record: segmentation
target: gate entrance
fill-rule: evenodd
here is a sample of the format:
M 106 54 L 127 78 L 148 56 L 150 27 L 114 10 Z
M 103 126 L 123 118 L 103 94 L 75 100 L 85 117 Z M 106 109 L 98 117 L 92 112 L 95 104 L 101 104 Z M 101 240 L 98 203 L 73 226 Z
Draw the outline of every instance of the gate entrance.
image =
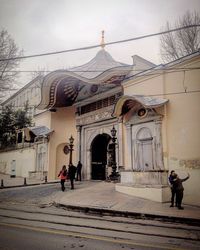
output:
M 91 165 L 91 178 L 94 180 L 105 180 L 106 178 L 106 174 L 107 156 L 107 147 L 111 137 L 107 134 L 99 134 L 101 135 L 97 135 L 92 142 L 91 147 L 91 160 L 92 158 Z

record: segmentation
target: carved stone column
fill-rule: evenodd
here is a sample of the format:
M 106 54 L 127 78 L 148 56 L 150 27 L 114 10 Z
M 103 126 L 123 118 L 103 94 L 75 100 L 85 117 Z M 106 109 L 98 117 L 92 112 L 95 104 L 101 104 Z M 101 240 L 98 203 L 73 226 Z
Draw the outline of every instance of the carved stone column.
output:
M 124 166 L 124 162 L 123 157 L 124 153 L 123 150 L 124 152 L 123 143 L 123 137 L 122 139 L 123 133 L 122 134 L 123 130 L 123 127 L 122 118 L 118 119 L 118 143 L 119 151 L 118 149 L 119 155 L 118 162 L 118 166 Z
M 78 125 L 77 127 L 76 125 L 77 133 L 77 162 L 78 160 L 82 161 L 81 156 L 81 136 L 82 126 Z
M 126 161 L 127 163 L 126 170 L 132 171 L 133 169 L 133 164 L 132 149 L 132 128 L 131 124 L 127 124 L 126 127 L 126 136 L 127 148 Z
M 164 169 L 163 156 L 162 138 L 161 132 L 162 128 L 162 122 L 161 120 L 157 120 L 155 121 L 156 137 L 156 157 L 157 169 L 161 169 L 162 170 Z

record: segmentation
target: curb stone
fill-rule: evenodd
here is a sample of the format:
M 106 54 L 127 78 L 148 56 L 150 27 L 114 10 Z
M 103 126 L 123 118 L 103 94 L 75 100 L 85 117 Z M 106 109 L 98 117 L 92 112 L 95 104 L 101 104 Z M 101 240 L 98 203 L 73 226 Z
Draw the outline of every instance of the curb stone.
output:
M 35 183 L 23 185 L 18 185 L 6 186 L 0 187 L 0 189 L 14 188 L 23 187 L 27 187 L 31 186 L 42 185 L 53 184 L 60 183 L 60 181 L 55 181 L 53 182 L 49 182 L 39 183 Z
M 163 221 L 177 223 L 181 223 L 196 226 L 200 226 L 200 219 L 188 218 L 174 216 L 160 215 L 144 213 L 134 212 L 124 211 L 120 211 L 108 209 L 98 208 L 85 206 L 81 206 L 69 205 L 58 203 L 54 203 L 55 206 L 58 207 L 68 210 L 82 212 L 90 214 L 94 214 L 102 216 L 111 216 L 122 217 L 140 219 Z

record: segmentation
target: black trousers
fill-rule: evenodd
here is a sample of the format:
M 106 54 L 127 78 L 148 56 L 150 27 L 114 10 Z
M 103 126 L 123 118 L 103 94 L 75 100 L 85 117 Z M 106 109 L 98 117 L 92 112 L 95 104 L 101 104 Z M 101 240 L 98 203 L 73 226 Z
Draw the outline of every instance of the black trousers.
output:
M 176 202 L 175 200 L 176 203 L 176 207 L 177 205 L 177 201 L 176 190 L 173 188 L 171 188 L 171 205 L 174 205 L 174 201 L 176 198 Z
M 76 179 L 77 181 L 81 181 L 81 172 L 77 172 Z
M 179 207 L 181 207 L 182 203 L 183 195 L 183 190 L 178 190 L 176 191 L 177 205 Z
M 65 185 L 64 187 L 65 181 L 64 179 L 61 179 L 61 190 L 64 191 L 65 189 Z
M 70 177 L 71 189 L 74 189 L 74 177 L 73 179 L 71 178 Z

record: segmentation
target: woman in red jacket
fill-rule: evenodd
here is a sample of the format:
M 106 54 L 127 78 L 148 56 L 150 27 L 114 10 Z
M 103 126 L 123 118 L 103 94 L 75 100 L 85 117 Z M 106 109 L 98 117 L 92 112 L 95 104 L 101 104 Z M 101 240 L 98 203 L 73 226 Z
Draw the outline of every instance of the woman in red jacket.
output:
M 60 177 L 61 183 L 60 181 L 61 185 L 61 190 L 64 191 L 65 189 L 65 185 L 64 187 L 65 181 L 67 178 L 67 172 L 66 167 L 67 166 L 63 165 L 62 170 L 59 172 L 58 177 Z

